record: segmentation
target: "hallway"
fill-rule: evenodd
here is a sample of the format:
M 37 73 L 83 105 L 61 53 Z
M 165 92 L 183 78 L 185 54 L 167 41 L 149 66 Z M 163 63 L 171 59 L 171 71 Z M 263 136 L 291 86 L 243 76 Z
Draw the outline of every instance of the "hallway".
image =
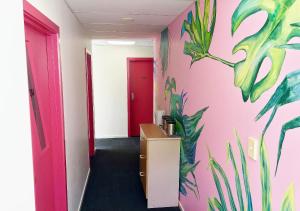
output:
M 82 206 L 81 211 L 142 211 L 147 210 L 146 205 L 146 201 L 138 173 L 139 171 L 139 161 L 138 157 L 139 151 L 139 142 L 138 138 L 127 138 L 125 139 L 113 139 L 97 140 L 95 144 L 96 150 L 95 156 L 91 162 L 91 171 Z M 179 208 L 166 208 L 162 209 L 152 209 L 150 210 L 165 211 L 179 211 Z

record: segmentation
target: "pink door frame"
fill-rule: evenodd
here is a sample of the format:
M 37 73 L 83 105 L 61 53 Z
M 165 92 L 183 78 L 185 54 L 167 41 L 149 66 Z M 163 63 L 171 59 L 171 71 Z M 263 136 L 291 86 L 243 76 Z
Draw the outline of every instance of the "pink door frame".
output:
M 130 64 L 131 62 L 140 61 L 147 61 L 154 62 L 154 59 L 152 58 L 127 58 L 127 97 L 128 109 L 128 137 L 132 137 L 131 128 L 131 101 L 130 84 L 131 80 L 130 73 Z M 153 79 L 154 81 L 154 78 Z M 154 99 L 154 96 L 153 97 Z
M 89 145 L 89 153 L 90 157 L 94 156 L 95 152 L 94 127 L 94 113 L 93 94 L 92 74 L 92 63 L 91 53 L 86 49 L 85 50 L 86 71 L 86 78 L 87 98 L 87 113 L 88 119 Z M 90 62 L 89 60 L 88 62 L 88 57 L 90 57 Z
M 37 30 L 47 34 L 47 44 L 49 47 L 48 52 L 48 61 L 53 62 L 48 64 L 49 78 L 49 88 L 51 91 L 50 99 L 52 103 L 51 107 L 53 115 L 51 117 L 52 121 L 51 123 L 53 128 L 52 134 L 53 140 L 57 140 L 52 142 L 53 151 L 55 151 L 55 156 L 52 156 L 53 162 L 54 191 L 55 207 L 55 211 L 68 211 L 67 198 L 67 192 L 66 169 L 65 146 L 64 117 L 63 108 L 63 104 L 62 85 L 61 76 L 60 59 L 58 42 L 59 38 L 59 27 L 40 12 L 29 3 L 25 0 L 23 1 L 24 15 L 24 22 L 29 25 L 33 27 Z

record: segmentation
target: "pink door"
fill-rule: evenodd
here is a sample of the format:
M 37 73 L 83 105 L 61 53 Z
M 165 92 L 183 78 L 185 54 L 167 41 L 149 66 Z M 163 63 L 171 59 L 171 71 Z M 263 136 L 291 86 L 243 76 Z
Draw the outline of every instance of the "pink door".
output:
M 40 13 L 28 3 L 24 2 L 25 35 L 26 41 L 28 78 L 30 105 L 32 144 L 34 176 L 36 211 L 67 211 L 67 207 L 65 161 L 63 122 L 62 98 L 58 57 L 58 27 Z
M 87 51 L 86 54 L 86 68 L 87 74 L 86 72 L 87 86 L 87 104 L 88 112 L 89 136 L 89 152 L 91 158 L 93 156 L 95 151 L 94 146 L 94 115 L 93 98 L 93 94 L 92 75 L 92 63 L 91 56 Z
M 128 61 L 128 109 L 129 113 L 128 122 L 128 136 L 139 136 L 140 132 L 139 125 L 143 123 L 153 123 L 153 58 L 129 58 Z
M 47 52 L 47 41 L 45 35 L 26 25 L 25 29 L 26 35 L 26 39 L 28 66 L 28 71 L 30 100 L 31 122 L 32 131 L 35 179 L 36 203 L 36 210 L 47 211 L 45 210 L 54 211 L 54 191 L 52 154 L 51 119 L 50 99 L 49 86 Z

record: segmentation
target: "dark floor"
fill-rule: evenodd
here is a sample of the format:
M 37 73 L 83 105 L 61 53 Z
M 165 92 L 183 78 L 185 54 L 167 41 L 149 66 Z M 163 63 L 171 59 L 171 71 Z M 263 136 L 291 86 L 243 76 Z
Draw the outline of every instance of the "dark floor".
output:
M 147 211 L 147 204 L 139 177 L 139 161 L 138 157 L 139 153 L 139 138 L 132 138 L 130 139 L 114 139 L 96 140 L 96 153 L 91 163 L 91 171 L 82 206 L 81 211 Z M 162 208 L 160 209 L 151 209 L 151 211 L 179 211 L 178 208 Z

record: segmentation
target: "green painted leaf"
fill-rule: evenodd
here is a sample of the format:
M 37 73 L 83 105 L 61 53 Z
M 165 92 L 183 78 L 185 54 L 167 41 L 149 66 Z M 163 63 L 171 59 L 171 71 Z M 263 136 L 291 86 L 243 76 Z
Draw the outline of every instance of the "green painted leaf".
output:
M 209 107 L 205 107 L 205 108 L 200 110 L 195 114 L 191 116 L 184 115 L 183 117 L 183 121 L 185 128 L 185 129 L 187 136 L 191 136 L 195 133 L 197 126 L 199 122 L 202 118 L 205 111 L 206 112 L 208 108 Z
M 219 211 L 222 211 L 222 206 L 218 199 L 214 197 L 213 199 L 208 199 L 209 207 L 208 206 L 209 210 L 210 210 L 214 211 L 216 207 Z
M 183 126 L 184 125 L 180 122 L 179 121 L 178 119 L 175 119 L 175 129 L 176 135 L 180 136 L 181 137 L 187 136 L 185 134 L 185 132 Z
M 225 184 L 226 190 L 227 188 L 227 193 L 228 195 L 231 208 L 232 211 L 237 211 L 236 207 L 232 193 L 232 192 L 229 181 L 226 174 L 223 169 L 214 159 L 214 157 L 213 159 L 211 156 L 210 161 L 211 168 L 213 168 L 218 171 L 221 176 L 222 177 Z
M 215 211 L 214 205 L 212 199 L 208 199 L 208 206 L 209 204 L 208 209 L 210 211 Z
M 288 44 L 279 46 L 279 48 L 283 48 L 296 50 L 300 50 L 300 44 L 296 43 L 297 44 Z
M 198 125 L 204 113 L 208 108 L 201 109 L 192 116 L 184 115 L 184 107 L 187 100 L 187 92 L 181 92 L 181 94 L 176 94 L 176 82 L 174 78 L 167 77 L 165 85 L 165 94 L 170 95 L 170 114 L 175 121 L 176 134 L 181 137 L 180 148 L 180 191 L 183 195 L 187 195 L 187 190 L 192 191 L 198 198 L 199 192 L 197 182 L 194 172 L 199 162 L 200 161 L 195 161 L 196 153 L 196 149 L 199 138 L 204 127 L 203 124 L 198 130 Z M 187 179 L 190 174 L 192 176 L 192 180 Z
M 196 151 L 198 140 L 202 131 L 204 127 L 203 125 L 201 128 L 194 133 L 192 137 L 186 136 L 182 139 L 183 149 L 184 147 L 185 152 L 187 155 L 187 161 L 192 164 L 193 163 L 195 162 Z
M 278 87 L 275 92 L 270 99 L 263 109 L 260 111 L 256 118 L 256 120 L 258 120 L 266 114 L 267 112 L 273 108 L 273 111 L 266 126 L 265 125 L 264 133 L 265 133 L 270 125 L 277 111 L 277 109 L 284 105 L 295 102 L 299 100 L 300 100 L 300 70 L 298 70 L 288 74 Z
M 216 208 L 221 211 L 222 210 L 222 206 L 218 199 L 214 197 L 213 199 L 213 203 Z
M 237 195 L 239 203 L 240 210 L 244 211 L 244 203 L 243 196 L 242 192 L 240 179 L 237 167 L 234 156 L 230 142 L 227 146 L 227 152 L 232 164 L 234 170 L 235 176 L 235 180 Z
M 300 29 L 292 24 L 295 23 L 300 22 L 300 15 L 299 11 L 300 5 L 300 1 L 292 0 L 242 0 L 232 16 L 232 33 L 234 34 L 244 20 L 250 16 L 260 11 L 264 11 L 268 14 L 266 22 L 263 26 L 257 33 L 246 38 L 236 45 L 233 50 L 233 54 L 239 51 L 245 51 L 247 55 L 245 59 L 235 64 L 235 85 L 241 89 L 244 101 L 247 101 L 250 95 L 251 102 L 255 102 L 261 95 L 272 87 L 276 83 L 282 68 L 286 53 L 285 48 L 278 48 L 278 46 L 285 45 L 294 37 L 300 37 Z M 256 81 L 263 62 L 267 58 L 271 59 L 272 65 L 267 75 L 261 81 Z
M 220 181 L 214 167 L 213 166 L 210 161 L 211 161 L 211 156 L 210 154 L 210 159 L 209 163 L 210 169 L 212 173 L 215 184 L 217 189 L 221 204 L 222 208 L 223 211 L 227 211 L 227 207 L 224 195 Z
M 271 211 L 271 191 L 270 174 L 270 170 L 268 157 L 266 147 L 265 149 L 265 144 L 263 139 L 261 139 L 260 156 L 260 170 L 261 180 L 262 200 L 262 210 L 265 211 Z
M 285 136 L 286 132 L 289 130 L 297 128 L 300 128 L 300 116 L 284 124 L 281 130 L 281 132 L 279 142 L 278 148 L 277 157 L 276 169 L 275 174 L 277 173 L 279 162 L 281 157 L 281 153 Z
M 192 60 L 191 64 L 201 59 L 209 56 L 209 50 L 211 43 L 216 21 L 217 4 L 216 0 L 213 1 L 212 10 L 212 15 L 210 10 L 211 2 L 210 0 L 204 0 L 204 6 L 203 17 L 201 14 L 200 10 L 200 5 L 199 0 L 196 0 L 195 5 L 195 10 L 196 14 L 194 18 L 192 11 L 188 13 L 187 21 L 185 19 L 182 25 L 181 36 L 188 32 L 190 38 L 190 42 L 185 42 L 184 51 L 185 54 L 191 56 Z
M 240 158 L 242 166 L 242 170 L 244 183 L 245 193 L 246 191 L 247 205 L 247 211 L 253 211 L 252 198 L 250 187 L 249 183 L 248 172 L 247 164 L 244 151 L 242 146 L 240 138 L 236 130 L 235 132 L 237 141 L 239 149 L 240 154 Z
M 184 165 L 181 167 L 181 172 L 183 172 L 183 176 L 185 177 L 189 174 L 188 173 L 195 171 L 196 168 L 199 163 L 199 161 L 197 162 L 196 163 L 192 165 L 186 162 L 182 164 Z
M 281 207 L 281 211 L 294 211 L 296 210 L 295 207 L 294 190 L 294 186 L 295 185 L 291 184 L 288 189 L 283 200 Z
M 263 136 L 264 136 L 272 122 L 279 108 L 287 104 L 296 102 L 300 100 L 300 70 L 298 70 L 288 74 L 278 87 L 268 102 L 265 106 L 259 113 L 255 119 L 258 120 L 265 115 L 268 111 L 273 110 L 265 127 L 263 131 Z M 275 174 L 277 173 L 279 163 L 281 155 L 281 152 L 286 132 L 291 129 L 300 128 L 300 121 L 299 116 L 283 125 L 281 130 L 281 134 L 279 139 L 279 143 L 277 157 L 277 162 Z
M 160 58 L 162 66 L 162 71 L 164 75 L 166 71 L 167 71 L 169 62 L 169 31 L 167 26 L 161 33 L 160 50 Z

